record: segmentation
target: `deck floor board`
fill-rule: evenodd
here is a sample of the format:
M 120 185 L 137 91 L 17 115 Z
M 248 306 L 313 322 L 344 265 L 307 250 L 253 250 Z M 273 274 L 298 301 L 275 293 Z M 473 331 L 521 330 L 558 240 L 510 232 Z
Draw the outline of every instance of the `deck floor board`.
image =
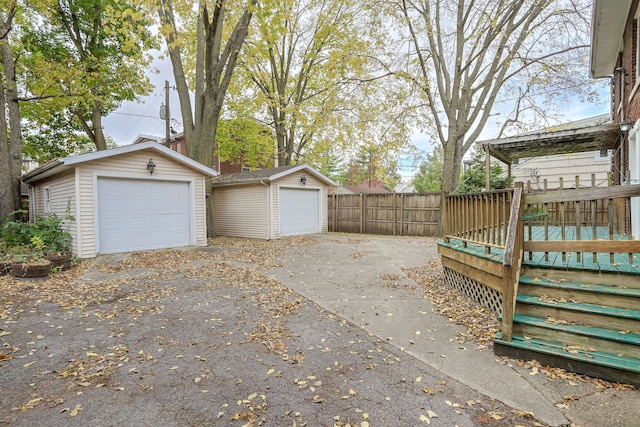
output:
M 612 264 L 609 253 L 597 253 L 595 258 L 593 253 L 587 252 L 581 252 L 579 261 L 576 252 L 567 252 L 563 258 L 562 252 L 549 252 L 547 261 L 544 252 L 526 252 L 522 263 L 531 267 L 539 267 L 574 270 L 579 269 L 594 271 L 609 272 L 629 274 L 640 274 L 640 253 L 632 254 L 632 263 L 629 262 L 629 255 L 625 253 L 616 253 Z M 610 235 L 607 227 L 601 226 L 597 227 L 594 239 L 592 226 L 581 226 L 579 232 L 581 240 L 627 240 L 626 235 Z M 548 226 L 548 240 L 572 240 L 576 237 L 576 226 L 564 226 L 564 239 L 563 239 L 561 226 Z M 544 226 L 529 226 L 525 223 L 525 240 L 545 240 Z M 499 248 L 491 248 L 491 256 L 496 259 L 503 257 L 504 251 Z M 485 250 L 483 246 L 479 245 L 469 244 L 468 249 L 484 254 Z M 455 239 L 451 238 L 451 243 L 456 243 Z

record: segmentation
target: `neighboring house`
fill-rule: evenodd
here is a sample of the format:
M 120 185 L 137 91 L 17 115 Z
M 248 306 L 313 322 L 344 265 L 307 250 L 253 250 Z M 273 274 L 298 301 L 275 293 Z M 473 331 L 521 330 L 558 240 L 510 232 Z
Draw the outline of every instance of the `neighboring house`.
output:
M 595 176 L 595 186 L 607 186 L 609 177 L 613 150 L 609 149 L 581 152 L 570 152 L 545 156 L 514 158 L 511 167 L 512 182 L 518 182 L 529 183 L 531 190 L 544 190 L 546 181 L 546 189 L 558 189 L 562 178 L 564 188 L 575 188 L 576 184 L 575 179 L 577 175 L 580 187 L 592 187 L 592 176 Z M 561 132 L 572 131 L 605 125 L 610 122 L 610 114 L 606 114 L 554 126 L 550 128 L 521 135 L 514 138 L 522 141 L 531 138 L 536 139 L 545 135 L 551 136 Z M 498 147 L 509 138 L 504 138 L 491 141 L 484 141 L 480 144 L 494 144 Z
M 580 188 L 592 186 L 592 176 L 595 176 L 595 186 L 608 186 L 608 174 L 611 170 L 611 156 L 612 150 L 601 151 L 562 154 L 524 159 L 520 159 L 518 164 L 512 166 L 512 178 L 514 182 L 529 183 L 531 190 L 544 190 L 546 180 L 546 189 L 556 189 L 560 187 L 560 178 L 563 182 L 563 188 L 576 188 L 575 176 L 578 176 Z
M 591 78 L 608 78 L 612 84 L 612 94 L 611 105 L 614 122 L 620 126 L 621 136 L 616 145 L 613 157 L 613 184 L 640 184 L 640 109 L 640 0 L 595 0 L 593 6 L 590 69 Z M 640 198 L 632 198 L 630 205 L 631 228 L 635 239 L 640 239 Z
M 270 240 L 286 236 L 327 232 L 327 186 L 336 184 L 317 170 L 305 164 L 241 173 L 222 175 L 213 180 L 212 200 L 214 231 L 215 235 L 256 238 Z
M 252 169 L 247 166 L 244 159 L 237 159 L 222 161 L 220 161 L 216 151 L 212 167 L 221 174 L 228 174 L 246 172 L 250 171 Z M 183 155 L 187 155 L 186 141 L 182 132 L 171 135 L 169 148 Z M 137 144 L 143 142 L 154 141 L 166 146 L 165 142 L 166 137 L 153 136 L 153 135 L 140 134 L 131 144 Z M 260 165 L 259 169 L 263 169 L 271 165 Z
M 361 194 L 359 193 L 368 194 L 389 194 L 393 192 L 386 187 L 385 187 L 384 183 L 378 180 L 374 179 L 368 179 L 357 185 L 344 185 L 334 188 L 330 190 L 330 194 Z
M 74 219 L 64 221 L 64 228 L 71 234 L 74 254 L 81 258 L 90 258 L 100 254 L 196 245 L 203 246 L 207 244 L 205 179 L 217 175 L 215 171 L 156 142 L 145 142 L 54 160 L 22 177 L 23 182 L 29 186 L 29 212 L 31 217 L 55 214 L 59 216 L 72 215 Z

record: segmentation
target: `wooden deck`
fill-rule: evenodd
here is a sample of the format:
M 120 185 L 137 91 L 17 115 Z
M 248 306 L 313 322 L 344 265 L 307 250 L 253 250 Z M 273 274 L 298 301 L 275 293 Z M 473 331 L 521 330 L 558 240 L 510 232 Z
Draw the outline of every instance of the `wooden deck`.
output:
M 631 264 L 627 253 L 614 253 L 612 262 L 610 253 L 597 252 L 595 258 L 593 253 L 582 253 L 579 260 L 576 252 L 566 252 L 564 258 L 562 252 L 524 252 L 523 265 L 530 267 L 535 267 L 574 270 L 586 270 L 596 272 L 605 272 L 640 275 L 640 253 L 633 253 Z M 579 231 L 573 226 L 564 226 L 565 239 L 562 239 L 561 226 L 548 226 L 548 238 L 545 238 L 545 226 L 524 226 L 525 241 L 552 241 L 575 240 L 578 234 L 582 240 L 610 240 L 610 236 L 615 240 L 627 240 L 627 236 L 620 234 L 610 235 L 608 227 L 600 226 L 596 228 L 596 234 L 594 239 L 593 227 L 580 227 Z M 504 254 L 504 248 L 490 247 L 488 253 L 486 245 L 465 242 L 451 237 L 448 245 L 453 248 L 462 249 L 479 257 L 497 262 L 502 262 Z
M 445 282 L 499 314 L 500 330 L 493 341 L 496 354 L 519 358 L 536 359 L 544 363 L 585 374 L 640 386 L 640 249 L 640 240 L 629 240 L 626 235 L 616 233 L 629 228 L 624 217 L 631 197 L 640 197 L 640 184 L 620 187 L 551 191 L 540 194 L 523 194 L 522 186 L 501 191 L 446 196 L 445 203 L 444 241 L 437 246 L 442 262 Z

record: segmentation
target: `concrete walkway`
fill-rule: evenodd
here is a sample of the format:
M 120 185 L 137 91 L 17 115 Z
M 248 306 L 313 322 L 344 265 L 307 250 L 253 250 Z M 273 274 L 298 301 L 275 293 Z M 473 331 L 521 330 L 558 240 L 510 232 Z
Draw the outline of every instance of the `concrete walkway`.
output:
M 531 383 L 513 368 L 496 362 L 497 357 L 491 350 L 477 351 L 472 343 L 462 345 L 452 338 L 464 328 L 450 325 L 444 317 L 432 312 L 432 304 L 423 297 L 421 292 L 410 294 L 403 285 L 416 286 L 400 268 L 424 266 L 425 262 L 438 256 L 435 239 L 332 235 L 318 235 L 317 244 L 293 247 L 283 260 L 284 267 L 267 272 L 279 281 L 323 308 L 339 315 L 378 337 L 388 341 L 405 352 L 464 384 L 490 397 L 517 409 L 532 412 L 539 421 L 555 426 L 567 423 L 565 416 Z

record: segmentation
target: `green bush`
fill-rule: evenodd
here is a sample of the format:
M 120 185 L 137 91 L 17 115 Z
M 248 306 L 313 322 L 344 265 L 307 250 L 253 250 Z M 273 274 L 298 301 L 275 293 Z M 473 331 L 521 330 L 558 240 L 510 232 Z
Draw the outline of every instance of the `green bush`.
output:
M 14 252 L 29 252 L 48 254 L 66 252 L 71 249 L 71 235 L 66 231 L 62 229 L 62 222 L 65 220 L 71 220 L 74 218 L 67 214 L 64 218 L 58 217 L 55 213 L 47 217 L 37 217 L 34 222 L 4 220 L 0 229 L 0 251 L 5 253 Z M 9 215 L 24 213 L 24 211 L 17 211 Z

